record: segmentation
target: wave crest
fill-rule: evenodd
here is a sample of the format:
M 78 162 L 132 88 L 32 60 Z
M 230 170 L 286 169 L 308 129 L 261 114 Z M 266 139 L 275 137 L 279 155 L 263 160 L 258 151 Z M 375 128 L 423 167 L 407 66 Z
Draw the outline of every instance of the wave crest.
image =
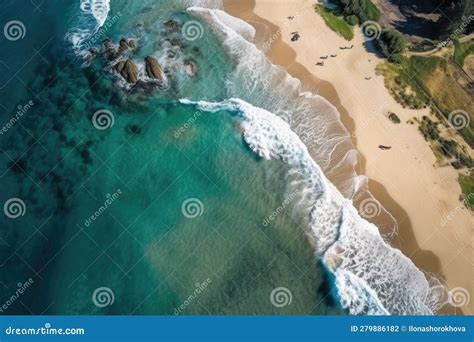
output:
M 219 103 L 202 101 L 194 102 L 182 99 L 180 103 L 197 105 L 199 109 L 210 112 L 229 111 L 240 117 L 244 140 L 255 153 L 266 159 L 279 159 L 289 165 L 294 173 L 298 174 L 305 183 L 306 191 L 310 195 L 307 199 L 311 204 L 311 220 L 308 232 L 314 241 L 317 254 L 321 256 L 324 264 L 335 277 L 335 283 L 341 305 L 352 314 L 377 314 L 416 315 L 435 314 L 441 301 L 441 284 L 434 278 L 427 279 L 423 273 L 399 250 L 392 247 L 383 240 L 377 227 L 360 216 L 350 200 L 344 197 L 326 177 L 320 167 L 311 157 L 306 146 L 292 130 L 288 124 L 277 116 L 263 109 L 251 105 L 240 99 L 233 98 Z

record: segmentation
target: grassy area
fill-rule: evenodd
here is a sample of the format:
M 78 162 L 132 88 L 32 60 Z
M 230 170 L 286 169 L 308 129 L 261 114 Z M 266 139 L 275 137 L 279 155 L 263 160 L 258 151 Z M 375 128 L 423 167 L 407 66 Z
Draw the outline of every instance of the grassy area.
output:
M 322 5 L 319 4 L 315 6 L 316 11 L 320 14 L 329 28 L 339 34 L 344 38 L 349 41 L 353 39 L 354 34 L 353 29 L 342 17 L 336 15 L 330 10 L 326 8 Z
M 455 62 L 459 64 L 460 66 L 464 66 L 464 62 L 465 60 L 469 55 L 474 53 L 474 43 L 472 42 L 459 43 L 456 39 L 455 43 L 454 58 Z
M 469 169 L 473 167 L 474 163 L 471 158 L 456 141 L 443 137 L 440 133 L 439 126 L 439 122 L 434 122 L 428 116 L 423 116 L 422 120 L 420 123 L 419 129 L 426 140 L 430 142 L 431 147 L 438 159 L 441 159 L 450 163 L 453 168 L 457 169 L 461 169 L 465 168 Z
M 458 82 L 459 76 L 459 68 L 445 58 L 434 56 L 427 57 L 421 56 L 413 56 L 409 58 L 403 58 L 399 65 L 387 64 L 380 68 L 385 77 L 387 87 L 389 91 L 396 100 L 405 107 L 416 109 L 423 108 L 427 106 L 431 106 L 435 114 L 439 115 L 438 108 L 446 120 L 450 113 L 456 110 L 461 110 L 466 112 L 469 117 L 470 124 L 459 131 L 466 142 L 474 149 L 474 104 L 469 90 L 464 87 Z
M 464 202 L 471 210 L 474 209 L 474 177 L 471 173 L 471 175 L 463 175 L 461 174 L 458 179 L 458 181 L 461 187 Z
M 378 21 L 380 17 L 380 12 L 378 8 L 369 0 L 367 0 L 366 3 L 366 10 L 367 16 L 373 20 Z
M 336 0 L 335 3 L 338 7 L 341 12 L 345 15 L 354 15 L 358 17 L 359 23 L 362 23 L 369 20 L 378 21 L 380 17 L 380 12 L 378 8 L 374 4 L 371 0 Z

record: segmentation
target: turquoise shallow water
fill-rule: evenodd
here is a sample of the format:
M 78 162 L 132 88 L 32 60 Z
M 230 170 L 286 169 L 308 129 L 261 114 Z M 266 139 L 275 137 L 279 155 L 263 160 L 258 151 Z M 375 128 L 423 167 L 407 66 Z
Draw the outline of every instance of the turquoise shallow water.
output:
M 16 41 L 1 40 L 9 47 L 0 51 L 6 70 L 2 75 L 2 123 L 8 122 L 18 106 L 32 100 L 35 104 L 0 137 L 2 153 L 0 157 L 2 189 L 0 203 L 16 197 L 25 203 L 24 215 L 14 219 L 2 215 L 0 221 L 1 303 L 9 303 L 3 313 L 20 314 L 334 314 L 343 312 L 333 301 L 330 278 L 315 258 L 313 248 L 305 232 L 308 222 L 296 204 L 297 198 L 289 187 L 287 166 L 278 160 L 264 161 L 254 154 L 243 141 L 236 112 L 207 113 L 176 101 L 182 98 L 197 100 L 224 100 L 224 77 L 235 67 L 204 22 L 206 38 L 198 43 L 186 43 L 182 50 L 185 57 L 192 58 L 200 68 L 197 76 L 191 79 L 176 75 L 171 88 L 165 91 L 126 91 L 119 87 L 111 73 L 104 71 L 105 63 L 98 58 L 89 68 L 82 68 L 64 37 L 71 26 L 77 25 L 77 6 L 58 1 L 45 3 L 38 10 L 31 4 L 8 3 L 1 22 L 17 18 L 26 24 L 26 38 Z M 164 20 L 190 18 L 173 4 L 151 2 L 133 6 L 118 1 L 113 3 L 109 17 L 121 12 L 121 18 L 106 35 L 116 40 L 125 35 L 141 34 L 139 56 L 144 57 L 157 47 L 154 38 Z M 93 113 L 103 108 L 112 113 L 113 126 L 101 131 L 93 126 Z M 287 304 L 280 307 L 271 293 L 278 288 L 286 288 Z M 109 296 L 108 305 L 102 306 L 94 292 L 105 287 Z M 32 285 L 16 298 L 17 289 L 31 278 Z

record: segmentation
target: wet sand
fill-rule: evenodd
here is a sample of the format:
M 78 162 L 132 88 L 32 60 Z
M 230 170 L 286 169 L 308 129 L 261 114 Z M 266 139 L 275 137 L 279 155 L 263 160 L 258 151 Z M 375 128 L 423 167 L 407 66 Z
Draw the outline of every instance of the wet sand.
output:
M 302 91 L 310 91 L 320 94 L 335 106 L 341 114 L 341 120 L 351 135 L 353 144 L 360 153 L 355 172 L 369 176 L 369 189 L 375 197 L 398 221 L 399 231 L 392 244 L 403 251 L 421 269 L 441 279 L 447 288 L 463 287 L 472 293 L 474 286 L 474 278 L 467 276 L 472 273 L 473 215 L 465 209 L 458 210 L 460 190 L 455 177 L 455 171 L 449 168 L 437 168 L 433 166 L 435 159 L 431 150 L 418 131 L 416 125 L 406 124 L 407 119 L 429 114 L 427 110 L 415 111 L 403 108 L 392 99 L 383 83 L 383 78 L 375 75 L 375 66 L 382 61 L 365 47 L 362 35 L 356 29 L 354 39 L 348 43 L 328 28 L 320 17 L 312 8 L 313 1 L 301 0 L 286 1 L 272 0 L 225 0 L 225 10 L 230 14 L 240 18 L 255 26 L 258 36 L 272 36 L 271 45 L 267 53 L 272 62 L 283 67 L 302 82 Z M 403 122 L 396 126 L 380 113 L 388 109 L 396 112 Z M 335 59 L 329 59 L 323 68 L 315 66 L 319 55 L 338 54 Z M 395 146 L 391 151 L 381 151 L 377 146 L 388 141 Z M 463 313 L 460 309 L 444 307 L 442 313 Z M 302 37 L 296 42 L 290 42 L 291 34 L 296 30 Z M 468 315 L 474 311 L 471 303 L 462 308 Z M 338 47 L 352 44 L 355 48 L 342 52 Z M 457 214 L 449 221 L 445 218 L 455 209 Z M 375 83 L 364 79 L 368 76 L 373 78 Z M 295 20 L 287 20 L 289 15 L 295 16 Z M 263 32 L 266 26 L 271 32 Z M 347 91 L 356 87 L 357 91 Z

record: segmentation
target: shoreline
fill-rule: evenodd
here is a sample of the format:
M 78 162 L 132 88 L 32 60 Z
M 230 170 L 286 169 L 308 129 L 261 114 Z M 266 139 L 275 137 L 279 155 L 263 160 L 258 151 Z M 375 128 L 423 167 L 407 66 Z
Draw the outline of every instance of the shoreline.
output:
M 323 78 L 307 69 L 307 63 L 300 63 L 297 53 L 288 40 L 284 41 L 283 37 L 293 30 L 289 28 L 293 22 L 279 26 L 262 15 L 268 17 L 275 16 L 274 12 L 262 11 L 270 3 L 263 1 L 258 3 L 261 8 L 257 8 L 258 1 L 252 0 L 244 0 L 237 3 L 228 0 L 224 0 L 224 7 L 226 12 L 251 24 L 257 31 L 258 36 L 262 24 L 268 28 L 272 37 L 270 48 L 266 53 L 272 63 L 281 66 L 292 76 L 300 80 L 302 91 L 309 91 L 321 95 L 339 110 L 341 122 L 350 133 L 358 133 L 357 128 L 361 126 L 361 120 L 351 116 L 343 103 L 344 99 L 344 93 L 339 94 L 335 85 L 328 80 L 333 78 Z M 371 176 L 366 155 L 361 151 L 359 138 L 362 134 L 351 134 L 351 141 L 358 154 L 358 159 L 355 170 L 358 175 L 367 175 L 370 193 L 379 201 L 386 210 L 394 216 L 398 224 L 398 234 L 391 240 L 391 245 L 399 249 L 413 261 L 416 266 L 426 273 L 434 274 L 449 288 L 456 287 L 456 281 L 462 273 L 458 274 L 457 279 L 452 281 L 445 273 L 442 260 L 432 249 L 421 246 L 412 222 L 412 216 L 405 208 L 405 204 L 392 197 L 384 179 L 376 179 Z M 447 314 L 462 314 L 462 310 L 446 306 L 440 309 L 440 313 Z M 291 3 L 275 2 L 270 5 L 290 8 L 296 2 Z M 371 59 L 377 58 L 369 52 L 365 54 Z M 314 11 L 314 20 L 321 19 Z M 295 9 L 287 14 L 294 15 Z M 306 12 L 298 15 L 312 15 Z M 299 1 L 298 5 L 308 5 Z M 309 34 L 298 29 L 301 34 Z M 383 90 L 390 96 L 383 85 Z M 421 140 L 421 134 L 415 131 L 419 136 Z M 350 43 L 357 44 L 354 40 Z M 317 28 L 322 30 L 322 26 Z

